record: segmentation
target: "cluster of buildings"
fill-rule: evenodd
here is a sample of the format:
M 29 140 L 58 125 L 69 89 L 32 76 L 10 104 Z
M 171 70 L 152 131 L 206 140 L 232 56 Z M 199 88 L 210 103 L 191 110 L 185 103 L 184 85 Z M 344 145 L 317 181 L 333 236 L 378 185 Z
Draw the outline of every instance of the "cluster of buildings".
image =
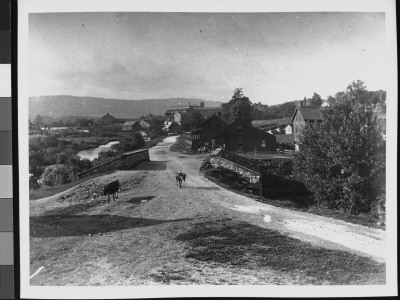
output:
M 298 101 L 294 112 L 289 121 L 289 124 L 277 126 L 268 130 L 263 130 L 248 124 L 238 121 L 229 124 L 219 116 L 215 114 L 202 122 L 199 129 L 192 131 L 192 146 L 194 151 L 203 147 L 207 147 L 211 150 L 222 147 L 224 149 L 231 152 L 245 153 L 254 152 L 260 153 L 265 152 L 276 152 L 276 136 L 279 134 L 292 135 L 296 152 L 300 150 L 300 136 L 301 128 L 307 124 L 322 121 L 322 114 L 320 108 L 310 106 L 306 101 Z
M 169 134 L 181 133 L 186 128 L 190 128 L 194 120 L 196 112 L 200 113 L 204 119 L 197 128 L 191 130 L 192 149 L 195 153 L 200 149 L 213 150 L 217 148 L 222 148 L 228 151 L 241 153 L 254 152 L 275 152 L 276 148 L 276 135 L 280 134 L 293 135 L 296 152 L 300 149 L 299 133 L 305 124 L 321 121 L 322 115 L 319 108 L 308 106 L 307 102 L 300 101 L 296 103 L 296 108 L 290 120 L 290 124 L 283 125 L 267 130 L 263 130 L 252 125 L 239 121 L 229 123 L 221 117 L 224 111 L 221 107 L 205 107 L 203 102 L 198 105 L 174 106 L 169 108 L 166 112 L 164 117 L 158 116 L 159 120 L 164 124 L 162 130 Z M 140 120 L 129 121 L 122 124 L 122 131 L 147 131 L 151 129 L 152 119 L 142 119 Z M 104 124 L 108 124 L 116 122 L 116 118 L 107 113 L 102 119 Z

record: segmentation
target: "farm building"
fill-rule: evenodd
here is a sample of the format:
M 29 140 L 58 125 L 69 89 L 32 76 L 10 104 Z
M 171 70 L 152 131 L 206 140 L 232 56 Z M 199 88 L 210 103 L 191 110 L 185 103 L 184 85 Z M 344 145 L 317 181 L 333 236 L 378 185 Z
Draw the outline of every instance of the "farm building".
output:
M 142 128 L 139 123 L 139 121 L 128 121 L 130 122 L 125 122 L 122 126 L 122 131 L 138 131 L 142 130 Z
M 194 151 L 203 146 L 210 146 L 215 149 L 215 138 L 222 133 L 223 133 L 228 124 L 226 121 L 216 115 L 212 115 L 212 116 L 202 122 L 199 129 L 192 131 L 191 135 L 192 141 L 192 146 Z
M 172 106 L 166 111 L 165 116 L 168 121 L 173 121 L 178 122 L 182 125 L 188 124 L 189 126 L 192 122 L 193 118 L 193 112 L 198 111 L 204 118 L 208 118 L 214 114 L 220 117 L 222 116 L 223 110 L 221 107 L 205 107 L 203 102 L 201 102 L 200 105 L 191 105 L 179 106 Z
M 293 126 L 293 131 L 295 147 L 295 151 L 299 151 L 301 142 L 300 139 L 300 134 L 303 127 L 307 124 L 311 124 L 315 122 L 321 122 L 323 117 L 320 109 L 315 107 L 310 107 L 298 106 L 296 108 L 291 120 L 292 120 Z
M 239 121 L 229 124 L 224 120 L 216 115 L 213 115 L 203 122 L 200 129 L 192 131 L 192 145 L 194 152 L 204 145 L 212 148 L 223 147 L 228 151 L 237 152 L 251 152 L 256 151 L 261 152 L 265 151 L 274 152 L 276 148 L 276 137 L 262 130 Z
M 195 107 L 195 110 L 199 112 L 203 117 L 207 119 L 213 115 L 217 115 L 218 117 L 222 117 L 223 109 L 220 107 L 204 107 L 204 103 L 202 101 L 203 107 L 201 104 L 199 107 Z
M 225 150 L 233 152 L 238 152 L 242 153 L 258 151 L 256 152 L 275 152 L 276 148 L 276 137 L 264 131 L 245 123 L 238 121 L 236 121 L 226 127 L 223 133 L 222 133 L 215 138 L 215 143 L 225 145 Z
M 182 126 L 188 125 L 189 127 L 193 121 L 193 115 L 191 112 L 187 112 L 181 111 L 180 112 L 176 111 L 174 114 L 174 116 L 173 121 L 177 123 Z
M 152 122 L 148 120 L 141 120 L 139 123 L 142 129 L 145 130 L 149 130 L 151 126 L 150 124 Z
M 110 124 L 115 122 L 115 117 L 114 117 L 108 113 L 107 114 L 101 117 L 103 124 Z

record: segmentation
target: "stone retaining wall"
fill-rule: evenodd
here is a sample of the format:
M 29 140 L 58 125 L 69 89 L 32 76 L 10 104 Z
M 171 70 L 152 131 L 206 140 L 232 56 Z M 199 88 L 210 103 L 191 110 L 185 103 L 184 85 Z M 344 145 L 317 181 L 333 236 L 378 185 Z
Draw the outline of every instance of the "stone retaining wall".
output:
M 219 156 L 211 156 L 210 161 L 211 165 L 214 167 L 220 167 L 231 170 L 247 178 L 248 178 L 250 183 L 255 183 L 259 182 L 261 174 L 261 173 L 250 169 L 235 163 L 229 160 L 223 158 Z

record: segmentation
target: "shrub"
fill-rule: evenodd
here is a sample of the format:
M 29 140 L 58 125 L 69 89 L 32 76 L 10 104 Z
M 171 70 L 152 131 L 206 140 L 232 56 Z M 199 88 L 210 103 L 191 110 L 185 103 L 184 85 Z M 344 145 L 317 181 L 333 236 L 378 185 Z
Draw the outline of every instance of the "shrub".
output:
M 382 129 L 373 111 L 373 106 L 356 102 L 352 99 L 348 100 L 340 98 L 329 107 L 322 109 L 323 121 L 319 123 L 306 125 L 302 130 L 302 142 L 300 150 L 295 156 L 294 171 L 295 177 L 303 182 L 316 199 L 317 203 L 324 204 L 333 209 L 356 214 L 370 212 L 379 195 L 383 194 L 385 190 L 385 142 L 382 137 Z
M 288 199 L 292 200 L 300 205 L 304 206 L 308 206 L 312 204 L 312 201 L 310 197 L 306 187 L 302 182 L 282 176 L 274 174 L 267 172 L 263 172 L 260 179 L 262 187 L 263 196 L 272 199 Z
M 49 136 L 39 134 L 35 134 L 30 136 L 29 137 L 29 146 L 30 150 L 44 149 L 46 148 L 53 147 L 57 147 L 58 143 L 58 141 L 56 138 Z
M 51 186 L 63 184 L 70 182 L 71 182 L 72 172 L 72 171 L 68 166 L 64 165 L 55 165 L 53 166 L 47 167 L 41 177 L 41 183 L 48 186 Z

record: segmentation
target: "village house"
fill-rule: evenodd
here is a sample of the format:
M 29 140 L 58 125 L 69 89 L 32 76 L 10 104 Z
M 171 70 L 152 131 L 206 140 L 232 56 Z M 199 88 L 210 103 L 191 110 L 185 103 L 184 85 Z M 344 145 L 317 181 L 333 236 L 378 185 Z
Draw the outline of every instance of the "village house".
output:
M 174 116 L 173 121 L 177 123 L 181 126 L 190 126 L 193 121 L 193 115 L 191 112 L 177 111 L 174 114 Z
M 212 116 L 213 115 L 217 115 L 218 117 L 222 117 L 223 111 L 224 110 L 220 107 L 204 107 L 204 103 L 202 101 L 199 107 L 194 107 L 196 111 L 197 111 L 206 119 Z
M 242 153 L 255 151 L 260 152 L 275 152 L 276 148 L 276 137 L 262 130 L 239 121 L 229 124 L 224 120 L 216 115 L 213 115 L 202 123 L 199 129 L 195 130 L 191 132 L 193 150 L 195 151 L 204 146 L 213 149 L 221 147 L 228 151 L 235 152 L 242 152 Z
M 139 123 L 139 124 L 143 130 L 150 130 L 151 124 L 150 126 L 151 121 L 147 120 L 141 120 Z
M 295 146 L 295 151 L 299 151 L 301 146 L 300 136 L 302 128 L 307 124 L 312 124 L 316 122 L 321 122 L 323 117 L 320 108 L 312 107 L 308 106 L 304 106 L 305 102 L 298 102 L 298 106 L 296 108 L 291 120 L 293 124 L 293 135 Z
M 108 113 L 107 114 L 101 117 L 103 125 L 104 124 L 111 124 L 115 122 L 115 117 L 114 117 Z
M 125 122 L 122 126 L 122 131 L 138 131 L 142 130 L 142 128 L 138 121 L 128 121 L 130 122 Z
M 176 122 L 168 122 L 163 128 L 163 130 L 169 134 L 177 134 L 182 132 L 181 126 Z
M 215 138 L 222 133 L 223 133 L 228 124 L 226 121 L 216 115 L 213 115 L 207 119 L 200 124 L 200 128 L 192 131 L 191 134 L 192 143 L 192 147 L 194 151 L 198 150 L 201 147 L 206 146 L 206 147 L 210 146 L 214 149 L 216 145 Z M 217 146 L 223 146 L 222 145 Z
M 193 111 L 193 109 L 189 102 L 189 105 L 179 106 L 172 106 L 166 111 L 165 116 L 167 122 L 171 122 L 174 121 L 175 115 L 176 112 L 181 113 L 188 113 Z
M 218 135 L 215 139 L 215 143 L 224 145 L 224 149 L 231 152 L 235 152 L 244 153 L 257 151 L 258 152 L 276 152 L 276 138 L 275 136 L 253 126 L 239 121 L 236 121 L 231 124 L 227 126 L 222 134 Z
M 203 102 L 201 102 L 200 105 L 192 105 L 180 106 L 173 106 L 168 109 L 165 114 L 166 120 L 171 122 L 174 121 L 178 123 L 182 126 L 188 125 L 189 126 L 191 125 L 194 119 L 193 112 L 197 111 L 206 119 L 214 114 L 222 118 L 223 109 L 220 107 L 205 107 Z

